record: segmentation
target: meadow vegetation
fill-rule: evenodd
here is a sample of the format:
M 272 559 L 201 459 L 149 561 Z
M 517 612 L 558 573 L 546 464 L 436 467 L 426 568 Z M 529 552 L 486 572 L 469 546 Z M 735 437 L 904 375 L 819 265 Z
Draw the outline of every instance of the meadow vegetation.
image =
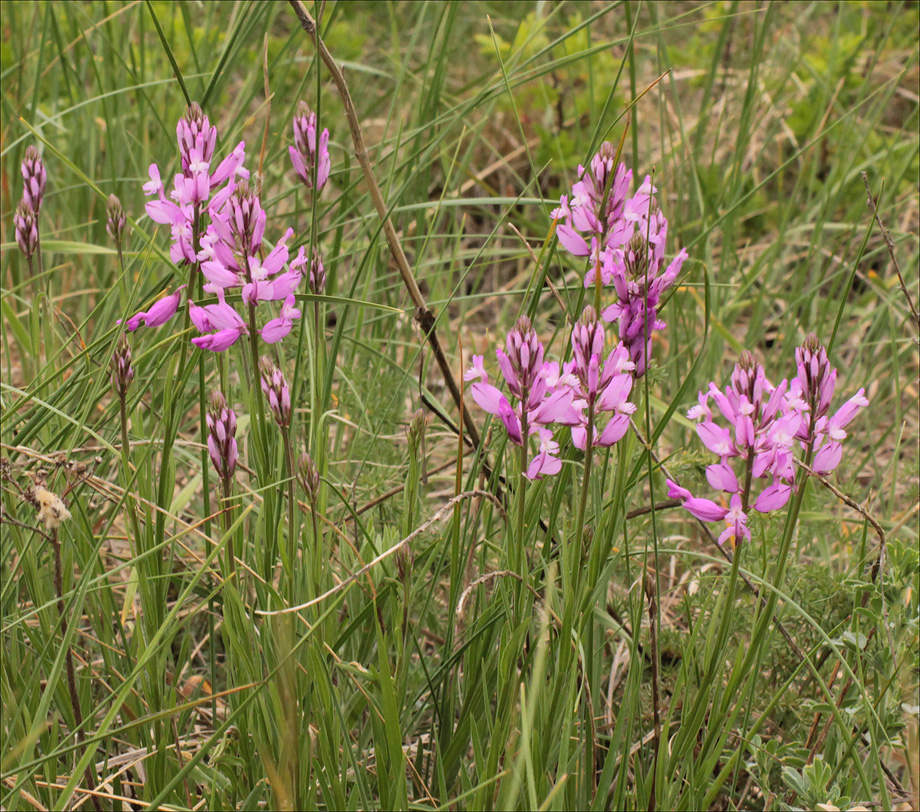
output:
M 0 27 L 2 250 L 0 426 L 0 806 L 4 809 L 916 809 L 920 803 L 920 466 L 918 272 L 920 265 L 920 14 L 916 3 L 598 2 L 292 3 L 80 0 L 68 3 L 5 2 Z

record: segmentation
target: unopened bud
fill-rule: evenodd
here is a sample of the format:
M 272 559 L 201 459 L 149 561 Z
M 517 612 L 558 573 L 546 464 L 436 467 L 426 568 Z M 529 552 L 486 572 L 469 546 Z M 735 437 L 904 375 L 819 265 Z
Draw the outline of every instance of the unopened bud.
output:
M 233 476 L 238 458 L 238 449 L 235 437 L 237 425 L 235 412 L 229 407 L 223 394 L 219 391 L 214 391 L 211 396 L 210 405 L 206 420 L 209 434 L 208 441 L 209 454 L 219 477 L 224 480 L 230 480 Z
M 37 248 L 39 237 L 36 213 L 29 201 L 23 199 L 17 207 L 14 217 L 15 240 L 26 259 L 30 259 L 34 254 Z
M 117 245 L 121 245 L 124 230 L 126 223 L 126 216 L 119 198 L 115 194 L 110 194 L 107 201 L 107 213 L 106 230 L 110 236 Z
M 289 428 L 291 415 L 291 404 L 289 387 L 283 374 L 268 357 L 263 356 L 260 360 L 261 387 L 269 402 L 269 406 L 274 417 L 279 426 L 284 429 Z
M 315 502 L 319 491 L 320 479 L 319 471 L 315 463 L 310 455 L 306 451 L 302 451 L 298 463 L 298 479 L 306 494 L 311 503 Z
M 124 401 L 128 389 L 134 378 L 131 349 L 125 334 L 121 334 L 110 362 L 112 384 L 119 398 Z
M 320 295 L 324 293 L 326 286 L 326 275 L 320 254 L 315 247 L 312 252 L 312 256 L 309 273 L 309 287 L 311 292 L 315 295 Z

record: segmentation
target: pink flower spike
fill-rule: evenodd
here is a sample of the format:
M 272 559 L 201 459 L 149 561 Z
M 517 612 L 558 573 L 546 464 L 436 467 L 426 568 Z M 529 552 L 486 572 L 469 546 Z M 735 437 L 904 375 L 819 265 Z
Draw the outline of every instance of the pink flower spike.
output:
M 754 505 L 754 509 L 762 513 L 765 513 L 780 509 L 785 506 L 791 494 L 792 490 L 792 486 L 775 480 L 774 483 L 763 491 L 759 496 Z

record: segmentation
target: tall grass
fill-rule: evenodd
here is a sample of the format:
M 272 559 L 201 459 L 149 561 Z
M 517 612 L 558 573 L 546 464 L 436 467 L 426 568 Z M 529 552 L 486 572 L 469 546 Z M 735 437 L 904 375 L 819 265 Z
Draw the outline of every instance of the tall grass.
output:
M 918 12 L 913 4 L 319 4 L 321 38 L 343 72 L 394 235 L 387 236 L 356 156 L 340 93 L 288 4 L 150 2 L 4 3 L 0 58 L 3 328 L 0 667 L 2 808 L 449 808 L 644 809 L 916 808 L 919 802 L 918 675 L 918 333 L 861 180 L 865 171 L 911 297 L 918 301 Z M 616 143 L 638 179 L 651 173 L 670 224 L 668 257 L 684 246 L 691 256 L 664 306 L 650 371 L 634 385 L 635 429 L 590 466 L 560 429 L 562 472 L 526 486 L 504 428 L 466 397 L 462 416 L 425 334 L 433 327 L 456 382 L 477 353 L 494 370 L 493 346 L 526 314 L 554 359 L 568 358 L 570 329 L 582 313 L 584 262 L 559 249 L 551 211 L 604 139 Z M 125 319 L 187 281 L 190 271 L 169 261 L 169 233 L 145 216 L 141 189 L 152 161 L 170 178 L 176 165 L 175 126 L 190 101 L 199 101 L 218 129 L 221 156 L 244 138 L 274 242 L 291 224 L 295 246 L 318 247 L 329 279 L 324 295 L 297 294 L 304 316 L 272 354 L 292 388 L 291 448 L 273 421 L 245 342 L 220 356 L 192 348 L 187 317 L 130 334 L 134 379 L 122 408 L 108 375 Z M 684 415 L 710 380 L 722 387 L 743 350 L 752 350 L 773 381 L 795 375 L 794 349 L 814 330 L 839 371 L 838 398 L 865 386 L 871 405 L 848 429 L 844 460 L 827 484 L 805 477 L 786 510 L 752 519 L 752 539 L 729 556 L 667 497 L 666 474 L 704 492 L 703 466 L 711 462 Z M 290 170 L 291 116 L 304 98 L 331 132 L 332 180 L 321 195 L 309 195 Z M 31 272 L 12 238 L 23 153 L 38 144 L 50 177 L 40 218 L 43 270 Z M 205 450 L 207 397 L 221 387 L 237 412 L 240 467 L 224 491 Z M 35 518 L 35 483 L 62 497 L 72 517 L 52 531 Z M 106 234 L 106 197 L 118 194 L 129 219 L 123 253 Z M 395 237 L 433 319 L 420 318 L 390 247 Z M 321 477 L 315 493 L 301 488 L 290 451 L 309 450 Z M 62 584 L 56 590 L 54 551 L 60 541 Z

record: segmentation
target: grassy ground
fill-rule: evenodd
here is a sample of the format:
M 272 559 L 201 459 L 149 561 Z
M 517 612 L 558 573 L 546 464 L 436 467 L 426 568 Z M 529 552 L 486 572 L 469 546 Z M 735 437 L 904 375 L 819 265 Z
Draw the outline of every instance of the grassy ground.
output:
M 636 431 L 596 458 L 582 510 L 584 458 L 561 432 L 563 472 L 522 489 L 515 447 L 468 395 L 461 417 L 425 337 L 357 160 L 339 91 L 287 3 L 4 3 L 0 52 L 2 243 L 2 519 L 0 607 L 1 808 L 644 808 L 653 809 L 916 808 L 920 804 L 918 330 L 866 195 L 864 172 L 914 304 L 920 260 L 917 4 L 591 3 L 325 4 L 320 30 L 350 89 L 376 181 L 456 381 L 475 352 L 495 371 L 493 348 L 525 312 L 554 359 L 564 358 L 582 304 L 584 263 L 558 247 L 550 213 L 604 139 L 614 142 L 638 178 L 652 172 L 669 225 L 668 258 L 685 246 L 690 258 L 664 306 L 651 371 L 634 388 Z M 322 474 L 315 497 L 294 486 L 284 440 L 271 420 L 243 344 L 220 356 L 193 349 L 187 319 L 130 334 L 135 376 L 122 413 L 107 372 L 123 319 L 187 281 L 188 270 L 169 261 L 169 232 L 145 216 L 142 188 L 151 161 L 170 179 L 176 167 L 175 125 L 189 101 L 199 101 L 219 131 L 218 155 L 247 140 L 247 165 L 261 184 L 269 242 L 293 226 L 293 244 L 321 250 L 329 280 L 323 297 L 300 296 L 304 317 L 272 352 L 293 390 L 292 446 L 309 449 Z M 707 492 L 703 469 L 712 459 L 683 416 L 710 380 L 723 387 L 743 349 L 751 350 L 773 381 L 795 374 L 794 350 L 814 330 L 838 370 L 837 403 L 864 386 L 871 404 L 848 429 L 843 462 L 825 484 L 810 479 L 784 513 L 757 519 L 733 566 L 684 510 L 648 507 L 667 498 L 663 467 L 696 492 Z M 330 130 L 331 182 L 315 199 L 296 181 L 288 157 L 292 113 L 304 98 Z M 29 266 L 12 240 L 23 153 L 38 144 L 49 176 L 40 222 L 42 267 Z M 204 448 L 203 405 L 219 386 L 237 412 L 241 462 L 226 502 Z M 53 530 L 35 518 L 35 483 L 63 497 L 72 518 Z M 106 233 L 106 196 L 119 195 L 130 223 L 122 257 Z M 482 434 L 481 456 L 457 439 L 464 417 Z M 323 596 L 298 613 L 267 614 Z

